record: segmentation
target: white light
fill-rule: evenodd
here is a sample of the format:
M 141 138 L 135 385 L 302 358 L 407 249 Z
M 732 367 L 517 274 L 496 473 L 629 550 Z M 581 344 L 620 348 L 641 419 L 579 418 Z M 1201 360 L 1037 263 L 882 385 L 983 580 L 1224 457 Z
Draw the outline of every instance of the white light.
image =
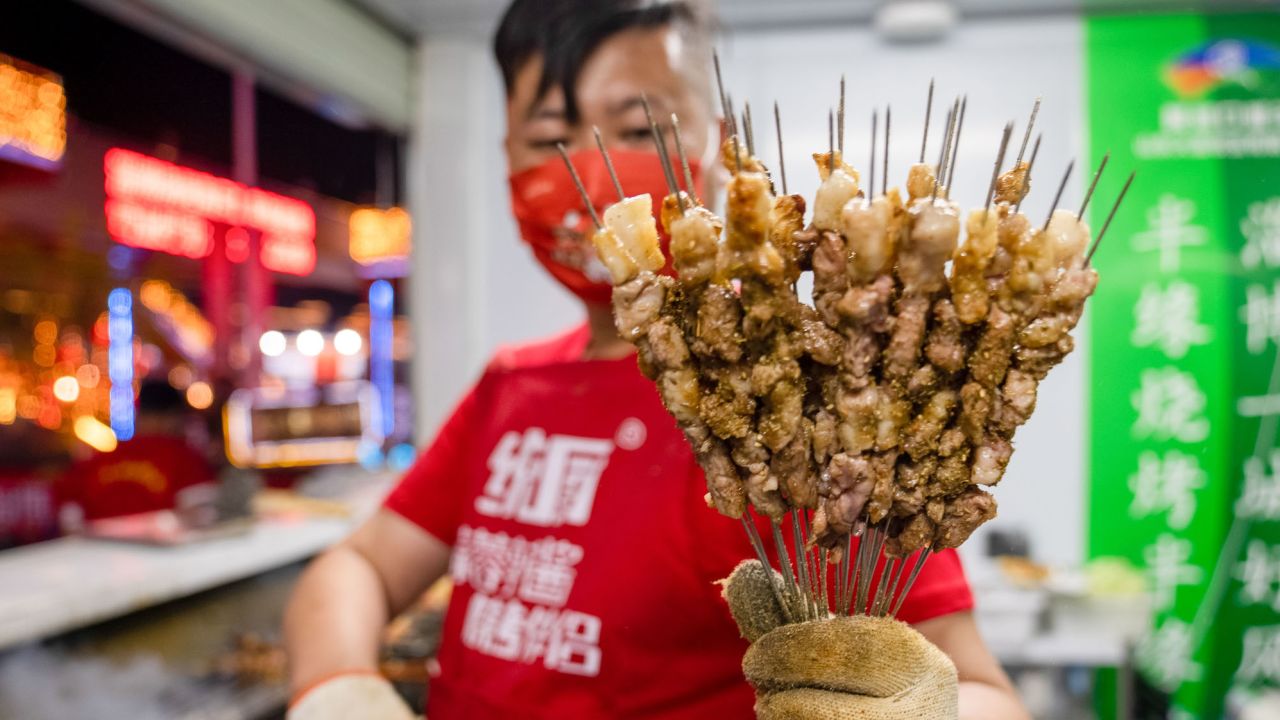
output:
M 275 357 L 283 354 L 286 348 L 287 342 L 285 337 L 280 331 L 272 330 L 263 333 L 260 338 L 259 343 L 259 347 L 264 356 Z
M 68 403 L 73 402 L 79 397 L 80 391 L 80 387 L 78 382 L 75 377 L 69 376 L 61 376 L 53 384 L 53 395 L 60 401 Z
M 338 353 L 345 355 L 354 355 L 358 353 L 362 347 L 363 341 L 359 333 L 353 329 L 348 328 L 340 331 L 334 336 L 333 341 L 334 346 Z
M 312 329 L 301 331 L 297 336 L 296 343 L 299 352 L 304 355 L 313 357 L 319 355 L 322 351 L 324 347 L 324 339 L 320 332 Z

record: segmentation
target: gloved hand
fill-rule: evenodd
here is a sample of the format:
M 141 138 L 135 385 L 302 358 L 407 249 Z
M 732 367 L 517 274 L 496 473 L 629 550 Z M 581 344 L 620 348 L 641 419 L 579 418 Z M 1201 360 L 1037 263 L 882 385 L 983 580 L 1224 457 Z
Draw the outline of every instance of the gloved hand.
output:
M 291 704 L 285 720 L 349 720 L 356 717 L 365 720 L 415 720 L 415 716 L 386 679 L 372 672 L 351 672 L 337 675 L 309 688 L 300 694 Z
M 956 720 L 957 716 L 957 674 L 951 659 L 911 627 L 894 619 L 857 616 L 787 624 L 771 584 L 783 588 L 783 576 L 753 560 L 741 562 L 724 585 L 723 594 L 744 637 L 752 643 L 743 660 L 744 674 L 757 691 L 756 715 L 761 720 Z

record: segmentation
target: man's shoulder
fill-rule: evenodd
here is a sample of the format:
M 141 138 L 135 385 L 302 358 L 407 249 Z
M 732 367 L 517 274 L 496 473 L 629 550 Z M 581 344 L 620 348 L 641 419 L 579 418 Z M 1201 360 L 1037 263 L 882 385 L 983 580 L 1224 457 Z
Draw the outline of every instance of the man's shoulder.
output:
M 583 323 L 555 335 L 527 342 L 500 346 L 489 361 L 487 371 L 492 372 L 496 371 L 500 372 L 533 368 L 576 360 L 581 357 L 590 334 L 589 327 Z

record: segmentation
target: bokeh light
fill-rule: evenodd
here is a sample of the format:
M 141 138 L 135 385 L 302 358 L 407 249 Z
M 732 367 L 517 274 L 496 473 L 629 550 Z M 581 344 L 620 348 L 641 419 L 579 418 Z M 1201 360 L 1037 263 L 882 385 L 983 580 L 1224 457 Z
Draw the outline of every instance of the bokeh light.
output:
M 345 355 L 355 355 L 360 351 L 363 345 L 363 340 L 359 333 L 353 329 L 348 328 L 340 331 L 334 336 L 333 341 L 334 346 L 338 353 Z
M 213 402 L 213 392 L 211 387 L 206 381 L 198 381 L 190 383 L 186 391 L 186 398 L 188 403 L 194 408 L 198 410 L 203 410 L 209 408 Z
M 53 395 L 60 401 L 67 403 L 73 402 L 80 396 L 80 386 L 75 377 L 69 376 L 58 377 L 53 384 Z
M 285 352 L 287 345 L 287 341 L 283 333 L 275 330 L 265 331 L 260 337 L 259 342 L 259 348 L 263 355 L 270 357 L 276 357 L 281 355 Z
M 299 333 L 296 339 L 296 344 L 299 352 L 306 356 L 313 357 L 317 356 L 323 351 L 324 345 L 324 339 L 319 331 L 312 329 L 308 329 Z

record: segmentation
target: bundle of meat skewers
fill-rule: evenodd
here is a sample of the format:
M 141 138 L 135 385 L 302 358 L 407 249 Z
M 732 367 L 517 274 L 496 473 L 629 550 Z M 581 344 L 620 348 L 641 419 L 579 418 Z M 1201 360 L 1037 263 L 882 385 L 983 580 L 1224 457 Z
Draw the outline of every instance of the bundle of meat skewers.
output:
M 749 110 L 719 153 L 730 174 L 722 219 L 695 197 L 675 115 L 672 119 L 685 190 L 656 122 L 649 118 L 670 190 L 659 208 L 676 276 L 663 274 L 664 256 L 648 195 L 624 196 L 598 216 L 588 201 L 598 255 L 611 274 L 616 328 L 639 349 L 639 362 L 689 441 L 706 476 L 709 506 L 741 520 L 762 563 L 771 564 L 751 510 L 769 517 L 783 581 L 779 599 L 793 621 L 853 613 L 894 615 L 931 551 L 958 546 L 996 513 L 996 501 L 985 488 L 999 483 L 1012 455 L 1014 433 L 1034 412 L 1038 384 L 1074 347 L 1071 335 L 1097 282 L 1084 213 L 1055 208 L 1043 223 L 1020 213 L 1039 143 L 1023 161 L 1035 112 L 1012 168 L 1002 171 L 1013 125 L 1006 126 L 983 207 L 964 213 L 951 198 L 950 186 L 965 108 L 957 100 L 948 115 L 939 161 L 924 163 L 929 111 L 920 162 L 909 169 L 905 196 L 887 184 L 889 118 L 887 114 L 881 194 L 875 194 L 876 136 L 866 177 L 846 163 L 832 117 L 829 148 L 813 156 L 822 179 L 807 223 L 805 198 L 788 194 L 780 161 L 781 194 L 755 151 Z M 797 280 L 812 272 L 812 304 L 797 296 Z M 721 94 L 727 118 L 734 114 Z

